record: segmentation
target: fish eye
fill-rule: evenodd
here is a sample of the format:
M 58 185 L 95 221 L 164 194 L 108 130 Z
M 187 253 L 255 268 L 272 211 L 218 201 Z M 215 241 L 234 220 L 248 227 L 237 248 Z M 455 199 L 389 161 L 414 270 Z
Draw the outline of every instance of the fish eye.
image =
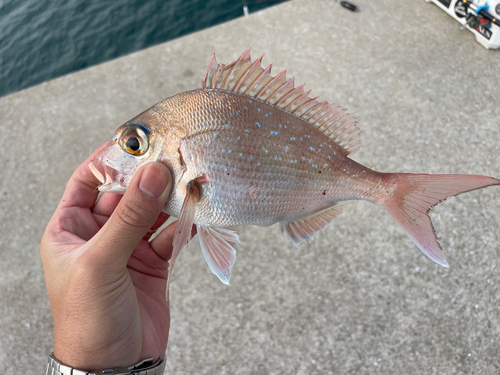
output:
M 125 128 L 120 137 L 118 142 L 121 148 L 126 152 L 132 155 L 137 156 L 143 155 L 148 149 L 149 145 L 148 137 L 145 131 L 139 126 L 133 125 Z
M 137 138 L 132 136 L 133 137 L 128 138 L 128 139 L 126 142 L 126 147 L 134 152 L 138 151 L 140 147 L 140 143 L 138 139 Z

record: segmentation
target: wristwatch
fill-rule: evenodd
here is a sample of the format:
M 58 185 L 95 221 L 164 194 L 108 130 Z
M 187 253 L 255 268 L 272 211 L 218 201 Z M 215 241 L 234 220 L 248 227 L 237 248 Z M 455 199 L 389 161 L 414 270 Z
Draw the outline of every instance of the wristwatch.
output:
M 46 375 L 163 375 L 164 373 L 166 363 L 164 359 L 160 357 L 156 363 L 153 363 L 153 358 L 143 360 L 137 364 L 129 367 L 108 369 L 96 372 L 88 372 L 72 368 L 61 363 L 54 357 L 54 353 L 51 353 L 48 360 L 46 371 Z

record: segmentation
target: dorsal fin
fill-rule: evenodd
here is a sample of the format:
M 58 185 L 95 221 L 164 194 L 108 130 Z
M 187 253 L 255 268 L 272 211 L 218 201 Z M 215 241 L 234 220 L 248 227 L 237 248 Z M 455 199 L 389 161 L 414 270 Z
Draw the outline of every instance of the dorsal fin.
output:
M 323 101 L 319 102 L 316 97 L 310 99 L 309 95 L 310 91 L 304 92 L 303 85 L 295 87 L 293 78 L 286 80 L 286 71 L 282 71 L 275 76 L 271 75 L 272 64 L 265 69 L 260 65 L 264 54 L 253 62 L 251 60 L 249 47 L 237 60 L 229 64 L 217 63 L 214 52 L 209 63 L 205 78 L 201 81 L 203 89 L 221 89 L 247 95 L 281 108 L 295 115 L 308 122 L 320 130 L 349 154 L 355 153 L 360 148 L 360 133 L 356 119 L 340 106 Z

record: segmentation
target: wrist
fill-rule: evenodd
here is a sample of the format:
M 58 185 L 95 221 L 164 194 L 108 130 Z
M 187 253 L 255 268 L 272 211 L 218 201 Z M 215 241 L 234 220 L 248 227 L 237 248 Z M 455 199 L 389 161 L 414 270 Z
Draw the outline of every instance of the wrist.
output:
M 57 360 L 69 366 L 80 369 L 84 369 L 88 371 L 118 367 L 126 367 L 139 362 L 141 358 L 141 353 L 140 346 L 131 344 L 140 342 L 140 338 L 134 337 L 127 344 L 123 342 L 116 342 L 116 340 L 107 340 L 100 337 L 98 333 L 89 330 L 90 335 L 77 334 L 79 333 L 69 329 L 58 335 L 55 331 L 54 348 L 53 354 Z M 152 353 L 146 353 L 146 355 L 155 355 Z M 162 354 L 158 352 L 158 357 Z
M 163 355 L 165 351 L 141 353 L 142 345 L 141 325 L 138 318 L 140 314 L 136 298 L 127 298 L 127 292 L 133 288 L 127 274 L 116 281 L 112 279 L 109 286 L 105 283 L 97 284 L 85 278 L 79 278 L 73 283 L 79 287 L 71 287 L 64 301 L 54 306 L 53 310 L 54 322 L 54 355 L 60 362 L 73 367 L 94 370 L 119 366 L 125 367 L 137 362 L 142 358 L 149 356 L 157 358 Z M 90 289 L 92 293 L 82 293 Z

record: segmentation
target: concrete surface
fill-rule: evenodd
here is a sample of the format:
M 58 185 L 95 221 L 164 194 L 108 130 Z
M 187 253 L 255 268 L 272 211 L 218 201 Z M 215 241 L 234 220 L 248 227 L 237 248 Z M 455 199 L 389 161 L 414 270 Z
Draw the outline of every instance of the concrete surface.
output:
M 231 62 L 251 43 L 254 57 L 266 52 L 265 63 L 274 62 L 276 71 L 284 69 L 322 98 L 341 104 L 358 117 L 364 144 L 355 159 L 379 171 L 485 174 L 500 177 L 500 149 L 500 51 L 489 51 L 480 46 L 470 32 L 460 32 L 458 23 L 434 5 L 421 1 L 388 0 L 381 2 L 356 0 L 362 12 L 350 13 L 334 1 L 295 1 L 113 61 L 0 99 L 2 178 L 0 184 L 0 366 L 4 374 L 41 374 L 52 347 L 52 323 L 38 251 L 39 240 L 73 170 L 91 151 L 110 138 L 119 125 L 167 96 L 198 87 L 212 51 L 216 51 L 219 61 Z M 280 239 L 277 227 L 244 229 L 230 288 L 225 286 L 208 270 L 196 240 L 179 256 L 172 285 L 172 326 L 166 374 L 470 374 L 500 374 L 500 213 L 500 189 L 493 187 L 450 199 L 432 210 L 432 219 L 451 269 L 444 269 L 425 258 L 380 207 L 362 201 L 349 204 L 333 226 L 310 243 L 297 249 L 288 240 Z

